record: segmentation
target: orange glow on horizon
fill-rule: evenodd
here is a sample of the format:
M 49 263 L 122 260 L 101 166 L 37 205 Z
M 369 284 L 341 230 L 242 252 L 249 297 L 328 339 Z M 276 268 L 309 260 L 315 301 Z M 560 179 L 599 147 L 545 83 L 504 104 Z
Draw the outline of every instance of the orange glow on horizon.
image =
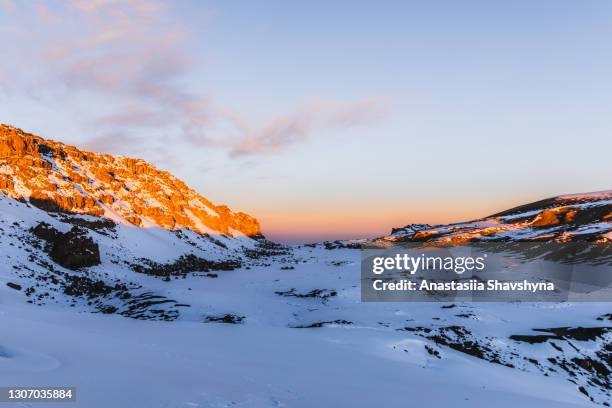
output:
M 292 208 L 288 210 L 274 213 L 268 212 L 255 212 L 263 231 L 264 235 L 273 240 L 296 243 L 303 242 L 312 242 L 324 240 L 370 238 L 389 234 L 392 228 L 400 227 L 413 223 L 442 224 L 467 221 L 484 217 L 501 210 L 511 208 L 514 204 L 485 203 L 478 206 L 471 202 L 449 204 L 448 202 L 441 203 L 437 202 L 426 205 L 400 207 L 400 206 L 373 208 L 325 208 L 318 206 L 313 206 L 309 208 Z

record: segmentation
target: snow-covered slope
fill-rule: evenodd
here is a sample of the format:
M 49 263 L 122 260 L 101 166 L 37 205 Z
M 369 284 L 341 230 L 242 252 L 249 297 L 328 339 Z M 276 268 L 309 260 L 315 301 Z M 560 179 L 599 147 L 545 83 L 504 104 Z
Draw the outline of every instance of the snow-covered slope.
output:
M 190 230 L 169 230 L 162 228 L 140 228 L 132 225 L 115 223 L 103 218 L 65 213 L 46 212 L 31 205 L 4 196 L 0 194 L 0 251 L 4 261 L 0 281 L 18 289 L 29 303 L 51 307 L 64 306 L 93 312 L 116 313 L 135 318 L 171 320 L 178 318 L 182 310 L 179 303 L 157 293 L 156 287 L 165 282 L 196 272 L 204 276 L 215 276 L 217 272 L 239 268 L 249 256 L 265 252 L 264 247 L 277 247 L 263 240 L 257 241 L 247 237 L 231 237 L 224 235 L 200 234 Z
M 410 405 L 434 407 L 581 407 L 610 402 L 611 321 L 609 304 L 455 303 L 360 303 L 359 252 L 352 249 L 294 248 L 291 255 L 273 256 L 258 265 L 218 273 L 217 279 L 195 274 L 169 282 L 142 275 L 132 276 L 135 282 L 163 296 L 192 306 L 174 322 L 127 319 L 116 315 L 75 313 L 62 307 L 38 307 L 25 304 L 22 293 L 2 285 L 0 289 L 0 325 L 6 329 L 0 334 L 0 383 L 7 385 L 40 385 L 76 386 L 78 403 L 69 406 L 93 408 L 122 407 L 369 407 L 376 406 L 403 407 Z
M 213 204 L 170 174 L 159 170 L 142 160 L 85 152 L 74 147 L 26 133 L 14 127 L 0 125 L 0 251 L 4 259 L 4 271 L 0 279 L 22 293 L 29 303 L 51 307 L 64 305 L 81 310 L 118 314 L 143 319 L 176 320 L 188 306 L 157 293 L 152 282 L 165 281 L 194 272 L 215 276 L 214 271 L 235 269 L 244 265 L 244 260 L 272 250 L 283 251 L 281 247 L 266 241 L 261 235 L 258 222 L 251 216 Z
M 573 241 L 612 242 L 612 190 L 598 192 L 558 196 L 513 208 L 478 220 L 461 223 L 442 225 L 413 224 L 394 229 L 390 235 L 378 239 L 379 242 L 412 242 L 435 241 L 460 242 L 502 240 L 540 240 L 564 242 Z

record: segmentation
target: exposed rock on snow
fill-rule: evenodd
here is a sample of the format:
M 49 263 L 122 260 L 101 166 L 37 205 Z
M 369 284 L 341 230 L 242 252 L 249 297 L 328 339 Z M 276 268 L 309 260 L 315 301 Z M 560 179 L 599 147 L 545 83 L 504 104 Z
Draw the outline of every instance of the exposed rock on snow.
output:
M 32 229 L 32 233 L 39 238 L 46 241 L 45 249 L 53 260 L 60 265 L 68 269 L 76 270 L 101 264 L 99 249 L 98 245 L 88 236 L 86 231 L 79 227 L 75 226 L 65 233 L 60 232 L 45 222 L 42 222 Z
M 205 321 L 208 322 L 213 322 L 231 324 L 238 324 L 242 323 L 245 317 L 244 316 L 240 316 L 233 314 L 223 314 L 225 315 L 213 316 L 206 316 Z

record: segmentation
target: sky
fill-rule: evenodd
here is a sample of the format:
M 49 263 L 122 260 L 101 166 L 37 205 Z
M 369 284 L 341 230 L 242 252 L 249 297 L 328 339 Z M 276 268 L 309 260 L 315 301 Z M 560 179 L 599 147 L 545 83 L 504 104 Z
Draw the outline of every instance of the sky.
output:
M 283 243 L 380 236 L 409 223 L 446 223 L 482 217 L 516 205 L 560 194 L 610 189 L 612 129 L 612 1 L 428 1 L 234 1 L 80 0 L 23 2 L 0 0 L 0 122 L 93 151 L 140 157 L 176 175 L 211 201 L 256 216 L 267 236 Z

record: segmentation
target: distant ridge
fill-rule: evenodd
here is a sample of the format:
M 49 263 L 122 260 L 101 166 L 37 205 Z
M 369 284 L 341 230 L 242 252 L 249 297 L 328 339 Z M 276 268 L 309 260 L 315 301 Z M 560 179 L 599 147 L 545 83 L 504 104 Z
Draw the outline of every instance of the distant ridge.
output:
M 564 195 L 544 199 L 512 208 L 481 219 L 461 223 L 431 226 L 420 224 L 413 224 L 394 229 L 390 235 L 376 239 L 375 242 L 414 242 L 437 241 L 460 242 L 506 240 L 540 240 L 564 242 L 573 241 L 612 242 L 612 190 Z

